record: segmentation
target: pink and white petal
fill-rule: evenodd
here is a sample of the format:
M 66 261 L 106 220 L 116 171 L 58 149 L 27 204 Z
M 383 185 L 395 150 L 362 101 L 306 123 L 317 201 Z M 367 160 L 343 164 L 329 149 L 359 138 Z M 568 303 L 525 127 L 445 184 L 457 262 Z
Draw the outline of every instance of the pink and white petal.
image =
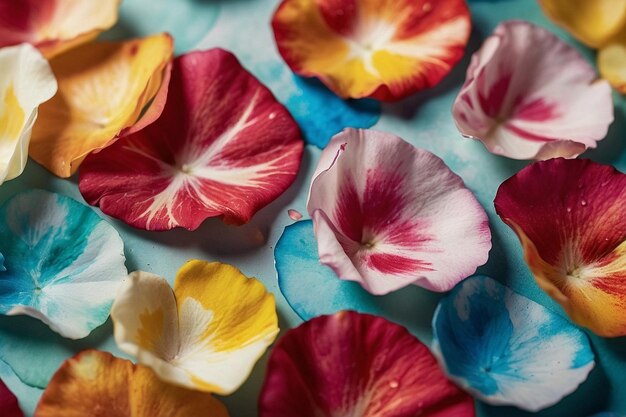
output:
M 498 26 L 492 35 L 474 55 L 467 73 L 466 81 L 453 106 L 453 113 L 458 129 L 465 136 L 481 140 L 491 152 L 517 159 L 531 159 L 541 157 L 543 144 L 554 141 L 574 141 L 582 144 L 587 148 L 596 148 L 596 142 L 604 138 L 613 119 L 613 106 L 610 87 L 606 81 L 598 81 L 594 68 L 576 50 L 545 29 L 523 21 L 506 21 Z M 571 147 L 564 147 L 562 151 L 571 153 Z
M 294 180 L 300 165 L 303 144 L 298 127 L 288 112 L 260 82 L 244 69 L 231 53 L 218 49 L 187 54 L 175 60 L 166 104 L 160 117 L 145 129 L 128 134 L 125 140 L 87 158 L 80 175 L 80 190 L 91 205 L 99 205 L 104 212 L 135 227 L 151 230 L 167 230 L 178 226 L 194 230 L 208 217 L 222 217 L 226 223 L 242 224 L 250 220 L 253 214 L 283 193 Z
M 446 378 L 428 348 L 404 328 L 379 317 L 347 311 L 343 311 L 331 316 L 321 316 L 287 332 L 275 347 L 270 358 L 259 404 L 259 417 L 307 417 L 330 416 L 394 417 L 414 416 L 435 417 L 471 417 L 475 415 L 473 400 Z
M 428 152 L 414 147 L 397 136 L 375 131 L 347 129 L 332 139 L 330 146 L 324 150 L 311 186 L 307 208 L 313 220 L 321 262 L 331 267 L 340 278 L 359 282 L 366 289 L 374 294 L 384 294 L 413 283 L 435 291 L 446 291 L 471 274 L 486 261 L 491 244 L 486 213 L 459 177 L 450 171 L 442 160 Z

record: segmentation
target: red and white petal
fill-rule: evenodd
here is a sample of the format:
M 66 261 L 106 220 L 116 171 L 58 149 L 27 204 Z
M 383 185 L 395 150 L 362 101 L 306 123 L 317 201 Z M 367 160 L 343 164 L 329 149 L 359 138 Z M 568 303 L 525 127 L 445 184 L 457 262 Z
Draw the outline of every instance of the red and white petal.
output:
M 469 10 L 465 0 L 283 0 L 273 17 L 272 24 L 279 51 L 292 70 L 300 75 L 318 78 L 339 96 L 355 98 L 370 97 L 388 101 L 399 100 L 411 94 L 437 84 L 462 57 L 470 35 L 471 25 Z
M 553 156 L 574 157 L 587 148 L 596 148 L 596 142 L 604 138 L 613 119 L 613 107 L 610 85 L 605 81 L 599 81 L 593 67 L 573 48 L 545 29 L 523 21 L 507 21 L 499 25 L 477 53 L 473 55 L 465 83 L 453 106 L 453 113 L 458 129 L 465 136 L 481 140 L 490 152 L 516 159 L 540 159 Z M 578 148 L 563 141 L 577 142 Z M 555 141 L 564 146 L 555 146 Z
M 374 294 L 384 294 L 412 283 L 434 291 L 446 291 L 471 274 L 486 261 L 491 244 L 486 213 L 460 178 L 449 169 L 442 160 L 427 151 L 418 149 L 396 136 L 387 133 L 364 130 L 347 129 L 335 137 L 324 151 L 311 186 L 307 209 L 313 220 L 321 262 L 331 267 L 340 278 L 359 282 L 365 289 Z
M 436 417 L 471 417 L 475 415 L 473 400 L 446 378 L 428 348 L 404 328 L 379 317 L 344 311 L 331 316 L 321 316 L 287 332 L 274 348 L 268 365 L 268 369 L 259 404 L 259 417 L 306 417 L 329 416 L 397 417 L 411 416 Z
M 609 166 L 603 165 L 587 160 L 552 159 L 530 165 L 501 185 L 495 199 L 496 210 L 502 219 L 518 234 L 524 250 L 526 260 L 539 285 L 562 306 L 575 322 L 586 327 L 603 336 L 626 336 L 626 212 L 623 205 L 626 200 L 626 175 Z
M 239 224 L 247 222 L 255 212 L 275 199 L 291 185 L 300 166 L 303 144 L 298 127 L 288 112 L 261 83 L 243 68 L 233 54 L 223 50 L 214 49 L 187 54 L 175 60 L 166 104 L 161 116 L 152 124 L 99 153 L 89 156 L 83 164 L 80 175 L 80 191 L 90 204 L 99 205 L 102 211 L 135 227 L 150 230 L 165 230 L 181 226 L 193 231 L 208 217 L 223 217 L 225 222 Z

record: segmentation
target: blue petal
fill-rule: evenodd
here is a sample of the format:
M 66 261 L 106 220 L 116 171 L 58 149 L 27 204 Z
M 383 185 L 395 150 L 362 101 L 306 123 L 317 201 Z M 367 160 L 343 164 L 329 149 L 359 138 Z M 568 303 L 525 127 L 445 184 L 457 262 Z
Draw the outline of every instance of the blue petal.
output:
M 127 275 L 122 241 L 118 233 L 92 210 L 70 198 L 39 190 L 19 194 L 0 206 L 0 251 L 6 255 L 5 271 L 0 273 L 0 313 L 10 315 L 24 314 L 40 319 L 52 329 L 64 336 L 76 339 L 87 336 L 92 330 L 105 322 L 119 284 Z
M 462 282 L 446 297 L 440 303 L 433 319 L 433 351 L 440 359 L 450 377 L 477 397 L 491 404 L 500 405 L 512 405 L 531 411 L 537 411 L 552 405 L 576 389 L 587 377 L 594 365 L 594 356 L 586 335 L 562 317 L 529 299 L 517 294 L 491 278 L 485 277 L 473 277 Z
M 415 286 L 411 286 L 384 296 L 374 296 L 367 292 L 357 283 L 339 279 L 333 270 L 319 262 L 316 241 L 311 220 L 298 222 L 286 227 L 275 248 L 275 263 L 278 274 L 278 283 L 281 291 L 292 308 L 304 321 L 320 315 L 330 314 L 343 310 L 351 310 L 383 316 L 406 327 L 423 341 L 430 341 L 431 325 L 430 320 L 441 295 Z
M 294 76 L 295 90 L 287 101 L 286 106 L 300 126 L 306 142 L 322 149 L 326 147 L 332 137 L 347 127 L 360 128 L 369 128 L 378 122 L 381 114 L 381 107 L 379 102 L 371 99 L 355 100 L 343 100 L 337 96 L 316 79 L 310 79 Z

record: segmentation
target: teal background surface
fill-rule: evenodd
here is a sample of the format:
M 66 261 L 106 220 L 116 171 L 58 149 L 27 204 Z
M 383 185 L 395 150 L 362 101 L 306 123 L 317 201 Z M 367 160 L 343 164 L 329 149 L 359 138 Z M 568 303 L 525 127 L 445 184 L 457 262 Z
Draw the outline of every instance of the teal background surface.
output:
M 537 287 L 523 260 L 520 246 L 514 234 L 495 214 L 492 202 L 499 184 L 528 163 L 489 154 L 480 143 L 462 138 L 454 125 L 450 111 L 452 103 L 464 79 L 469 57 L 500 21 L 513 18 L 527 20 L 549 28 L 578 48 L 592 62 L 595 55 L 545 19 L 534 0 L 474 0 L 470 3 L 474 26 L 466 57 L 438 87 L 415 95 L 399 103 L 382 105 L 382 115 L 374 128 L 395 133 L 415 145 L 429 150 L 443 158 L 453 171 L 462 176 L 489 214 L 494 246 L 489 261 L 478 273 L 492 277 L 559 314 L 563 311 Z M 321 151 L 312 145 L 306 147 L 302 168 L 294 185 L 281 197 L 257 214 L 249 224 L 239 227 L 226 226 L 218 220 L 208 220 L 195 232 L 180 230 L 158 233 L 138 231 L 112 220 L 125 242 L 128 269 L 148 271 L 162 275 L 172 282 L 179 267 L 189 259 L 218 260 L 236 265 L 249 276 L 256 276 L 276 295 L 281 329 L 286 330 L 302 322 L 279 291 L 274 262 L 274 248 L 285 227 L 293 223 L 286 210 L 293 207 L 304 214 L 309 181 Z M 265 83 L 281 101 L 293 109 L 300 90 L 293 76 L 276 51 L 269 22 L 279 0 L 125 0 L 120 24 L 110 36 L 121 37 L 170 30 L 177 39 L 177 53 L 194 48 L 222 47 L 235 52 L 245 66 Z M 110 321 L 83 340 L 73 342 L 59 337 L 38 321 L 27 317 L 0 317 L 0 358 L 12 365 L 13 369 L 0 363 L 0 376 L 17 395 L 28 416 L 32 414 L 44 386 L 61 362 L 76 352 L 89 347 L 107 350 L 124 357 L 113 341 Z M 626 339 L 605 339 L 589 335 L 598 361 L 588 380 L 574 393 L 555 406 L 536 414 L 545 417 L 585 417 L 604 410 L 626 414 Z M 407 327 L 428 345 L 431 340 L 430 323 L 440 295 L 412 287 L 372 301 L 381 314 Z M 25 189 L 40 188 L 62 193 L 82 201 L 75 177 L 68 180 L 57 179 L 31 160 L 24 175 L 0 186 L 0 202 Z M 600 142 L 598 148 L 582 155 L 626 171 L 626 133 L 624 100 L 615 94 L 616 118 L 607 138 Z M 254 417 L 267 358 L 267 354 L 257 365 L 252 376 L 238 392 L 223 399 L 233 417 Z M 480 417 L 519 417 L 533 414 L 508 407 L 494 407 L 477 403 Z M 365 126 L 377 120 L 359 114 L 357 119 L 340 118 L 340 124 Z M 312 124 L 333 116 L 333 100 L 329 100 L 329 115 L 317 114 L 297 117 L 304 125 L 309 116 Z M 317 295 L 303 279 L 301 297 L 310 297 L 315 305 Z M 156 13 L 164 3 L 176 11 L 163 16 Z M 200 36 L 195 30 L 197 21 L 205 25 Z M 311 137 L 316 135 L 308 125 L 303 128 Z M 320 144 L 329 138 L 317 137 Z M 329 135 L 325 128 L 319 135 Z

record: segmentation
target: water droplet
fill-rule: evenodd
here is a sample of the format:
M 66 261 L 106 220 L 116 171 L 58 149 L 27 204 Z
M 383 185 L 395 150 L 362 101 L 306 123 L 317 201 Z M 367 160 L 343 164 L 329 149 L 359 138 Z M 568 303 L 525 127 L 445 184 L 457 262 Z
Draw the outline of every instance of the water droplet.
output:
M 301 213 L 298 211 L 294 209 L 289 209 L 288 212 L 289 217 L 293 220 L 296 221 L 300 220 L 303 217 Z
M 430 3 L 424 3 L 423 7 L 422 5 L 422 10 L 427 13 L 428 11 L 429 13 L 432 9 L 432 4 Z
M 582 201 L 581 199 L 581 205 L 584 206 L 582 207 L 587 206 L 587 201 L 583 199 Z
M 275 118 L 276 117 L 276 113 L 274 112 L 273 112 L 269 114 L 268 118 L 271 120 Z
M 397 388 L 398 388 L 399 384 L 397 381 L 392 381 L 389 383 L 389 387 L 394 389 Z
M 569 213 L 571 213 L 572 210 L 571 207 L 567 207 L 566 211 Z

